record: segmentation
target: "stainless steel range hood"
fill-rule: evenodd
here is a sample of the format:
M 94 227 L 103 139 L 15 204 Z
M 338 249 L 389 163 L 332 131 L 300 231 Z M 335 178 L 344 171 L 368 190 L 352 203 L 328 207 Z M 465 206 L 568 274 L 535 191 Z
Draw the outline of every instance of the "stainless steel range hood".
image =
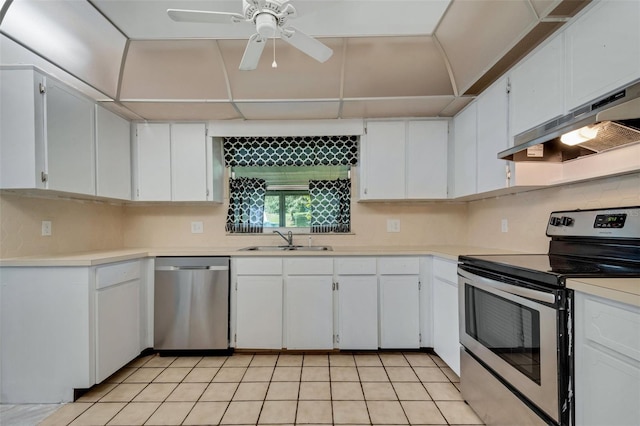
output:
M 575 110 L 564 116 L 547 122 L 542 125 L 515 136 L 515 146 L 499 153 L 497 158 L 514 161 L 537 161 L 560 162 L 587 155 L 594 154 L 625 145 L 640 142 L 640 81 Z M 572 139 L 574 145 L 568 145 Z

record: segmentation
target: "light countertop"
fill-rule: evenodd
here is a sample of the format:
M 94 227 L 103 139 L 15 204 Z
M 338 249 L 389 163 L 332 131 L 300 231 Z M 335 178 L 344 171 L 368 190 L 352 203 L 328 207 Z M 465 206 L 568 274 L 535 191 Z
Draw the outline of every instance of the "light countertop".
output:
M 491 254 L 514 253 L 503 250 L 470 246 L 425 245 L 427 246 L 408 246 L 404 247 L 384 246 L 360 246 L 346 247 L 334 246 L 332 251 L 242 251 L 237 248 L 226 247 L 222 248 L 210 247 L 186 248 L 137 248 L 71 253 L 52 255 L 39 255 L 0 259 L 0 266 L 7 267 L 94 266 L 109 263 L 148 257 L 171 256 L 217 256 L 248 257 L 269 256 L 273 257 L 306 256 L 382 256 L 405 255 L 413 256 L 426 255 L 434 255 L 445 259 L 456 260 L 459 255 L 474 254 Z
M 640 307 L 640 278 L 576 278 L 572 279 L 568 279 L 566 284 L 568 288 L 585 293 L 605 298 Z

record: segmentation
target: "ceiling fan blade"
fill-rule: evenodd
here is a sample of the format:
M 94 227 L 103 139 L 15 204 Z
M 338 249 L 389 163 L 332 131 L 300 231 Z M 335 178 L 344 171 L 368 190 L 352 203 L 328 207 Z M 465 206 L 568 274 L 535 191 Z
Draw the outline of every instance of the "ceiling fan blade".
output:
M 282 36 L 282 40 L 290 44 L 309 56 L 322 63 L 328 60 L 333 55 L 333 50 L 328 47 L 316 39 L 300 31 L 293 27 L 288 27 L 281 31 Z
M 254 6 L 260 10 L 265 6 L 265 0 L 247 0 L 248 3 Z
M 256 33 L 250 37 L 240 64 L 239 69 L 247 71 L 256 69 L 260 58 L 266 44 L 267 39 Z
M 170 18 L 175 21 L 180 22 L 212 23 L 226 24 L 242 22 L 246 19 L 243 15 L 236 13 L 191 10 L 173 9 L 168 9 L 167 12 Z

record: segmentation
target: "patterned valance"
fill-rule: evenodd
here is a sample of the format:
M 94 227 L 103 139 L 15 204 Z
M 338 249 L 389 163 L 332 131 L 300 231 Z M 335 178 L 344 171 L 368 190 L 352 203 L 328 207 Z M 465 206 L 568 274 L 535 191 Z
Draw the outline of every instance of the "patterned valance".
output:
M 348 136 L 322 136 L 300 137 L 227 137 L 223 140 L 225 163 L 227 167 L 246 166 L 306 166 L 329 165 L 356 165 L 358 156 L 358 135 Z

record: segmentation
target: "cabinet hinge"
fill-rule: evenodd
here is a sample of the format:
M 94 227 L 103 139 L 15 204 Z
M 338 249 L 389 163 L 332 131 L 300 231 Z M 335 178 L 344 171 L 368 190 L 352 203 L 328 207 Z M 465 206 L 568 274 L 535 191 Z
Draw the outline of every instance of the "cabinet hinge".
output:
M 238 284 L 236 280 L 235 285 L 235 291 L 239 290 L 238 289 Z
M 207 189 L 206 192 L 206 196 L 209 197 L 210 193 L 209 189 Z
M 421 290 L 421 281 L 419 281 L 418 284 L 418 289 Z
M 42 94 L 46 93 L 46 87 L 43 83 L 39 83 L 39 93 Z
M 234 333 L 234 343 L 238 344 L 237 343 L 237 334 Z
M 140 197 L 139 192 L 140 192 L 138 188 L 136 191 L 136 196 L 139 198 Z
M 41 173 L 41 181 L 44 183 L 48 181 L 48 174 L 43 171 Z
M 340 338 L 338 333 L 336 336 L 336 343 L 340 343 Z
M 506 93 L 509 94 L 510 94 L 511 90 L 511 83 L 509 78 L 507 78 Z
M 419 342 L 422 343 L 422 336 L 420 332 L 419 335 Z

